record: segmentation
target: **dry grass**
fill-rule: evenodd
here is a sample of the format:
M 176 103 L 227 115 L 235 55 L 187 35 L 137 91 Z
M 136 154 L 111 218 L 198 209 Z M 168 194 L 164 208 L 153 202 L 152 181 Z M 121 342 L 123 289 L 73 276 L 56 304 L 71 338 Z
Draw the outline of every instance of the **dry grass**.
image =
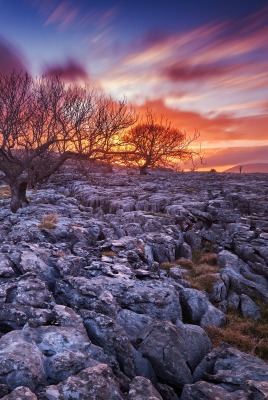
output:
M 1 186 L 0 189 L 0 200 L 2 200 L 7 199 L 11 197 L 11 194 L 9 186 Z
M 261 309 L 261 319 L 257 321 L 249 318 L 245 318 L 239 315 L 239 311 L 231 309 L 227 311 L 227 322 L 226 326 L 220 328 L 213 326 L 205 328 L 214 346 L 216 346 L 224 342 L 244 352 L 257 356 L 265 361 L 268 361 L 268 306 L 255 299 L 254 299 Z M 204 290 L 210 294 L 214 285 L 218 279 L 219 269 L 217 265 L 217 256 L 213 251 L 211 244 L 207 244 L 201 249 L 193 249 L 193 261 L 184 258 L 176 260 L 174 263 L 162 263 L 160 268 L 167 271 L 174 266 L 178 266 L 188 271 L 184 278 L 190 283 L 192 288 L 199 290 Z
M 176 262 L 165 262 L 161 263 L 160 268 L 162 270 L 169 272 L 170 270 L 170 268 L 175 267 L 181 266 L 177 263 L 179 262 L 174 261 Z
M 190 261 L 192 260 L 182 258 L 177 260 L 173 263 L 165 263 L 161 264 L 160 268 L 167 270 L 169 266 L 165 264 L 170 264 L 169 268 L 173 266 L 179 266 L 183 269 L 187 269 L 189 274 L 185 275 L 185 279 L 189 282 L 192 288 L 199 290 L 203 290 L 209 293 L 213 290 L 214 285 L 218 279 L 219 268 L 215 265 L 216 255 L 211 253 L 204 254 L 199 249 L 195 254 L 196 261 Z M 198 261 L 202 260 L 201 265 Z M 208 263 L 204 262 L 208 259 Z
M 176 265 L 180 266 L 183 269 L 192 270 L 194 268 L 194 264 L 191 260 L 183 258 L 176 260 Z
M 117 255 L 117 253 L 111 250 L 102 250 L 101 252 L 101 256 L 112 257 L 118 256 Z
M 218 280 L 218 276 L 214 274 L 211 274 L 208 273 L 197 276 L 193 276 L 189 275 L 184 278 L 190 283 L 192 288 L 202 291 L 206 291 L 207 293 L 211 293 L 213 290 L 214 285 L 217 281 Z
M 202 264 L 208 264 L 213 266 L 217 266 L 217 254 L 208 252 L 210 253 L 205 253 L 200 255 L 200 257 L 198 261 Z
M 56 228 L 57 220 L 58 222 L 58 217 L 56 214 L 50 213 L 51 214 L 46 214 L 40 222 L 39 224 L 39 228 L 42 229 L 51 229 L 51 230 Z
M 191 274 L 193 277 L 197 277 L 206 274 L 215 274 L 219 272 L 219 268 L 217 266 L 209 264 L 203 263 L 202 264 L 194 265 L 193 270 L 192 268 Z
M 53 255 L 54 257 L 59 258 L 66 256 L 67 254 L 64 252 L 58 251 L 60 252 L 53 253 Z
M 236 311 L 230 311 L 227 315 L 228 322 L 226 326 L 219 328 L 212 326 L 205 328 L 214 346 L 216 346 L 223 342 L 225 342 L 234 347 L 244 352 L 246 352 L 259 357 L 268 362 L 268 307 L 263 305 L 262 306 L 262 315 L 260 321 L 255 321 L 249 318 L 244 318 L 238 315 Z

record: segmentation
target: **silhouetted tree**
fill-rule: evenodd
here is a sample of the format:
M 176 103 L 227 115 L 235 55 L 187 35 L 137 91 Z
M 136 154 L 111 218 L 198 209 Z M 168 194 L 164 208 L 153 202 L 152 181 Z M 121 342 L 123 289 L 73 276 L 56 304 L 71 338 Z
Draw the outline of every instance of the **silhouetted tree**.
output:
M 192 161 L 193 166 L 195 167 L 194 156 L 200 156 L 200 152 L 192 150 L 189 146 L 194 140 L 198 138 L 199 134 L 195 132 L 194 136 L 187 138 L 185 134 L 178 129 L 173 127 L 170 122 L 162 117 L 158 118 L 151 111 L 147 111 L 147 113 L 139 123 L 131 128 L 124 136 L 124 143 L 129 152 L 122 156 L 126 164 L 131 165 L 138 165 L 140 169 L 140 174 L 145 175 L 149 167 L 159 167 L 166 166 L 175 161 Z
M 126 101 L 115 101 L 102 95 L 97 94 L 86 86 L 68 85 L 64 84 L 59 77 L 53 78 L 43 77 L 39 79 L 33 79 L 29 74 L 14 72 L 8 75 L 0 74 L 0 169 L 4 179 L 11 189 L 11 209 L 14 213 L 21 207 L 23 203 L 27 203 L 26 190 L 28 185 L 34 185 L 51 176 L 68 158 L 105 159 L 110 151 L 115 149 L 118 132 L 128 127 L 136 121 L 135 110 L 127 108 Z

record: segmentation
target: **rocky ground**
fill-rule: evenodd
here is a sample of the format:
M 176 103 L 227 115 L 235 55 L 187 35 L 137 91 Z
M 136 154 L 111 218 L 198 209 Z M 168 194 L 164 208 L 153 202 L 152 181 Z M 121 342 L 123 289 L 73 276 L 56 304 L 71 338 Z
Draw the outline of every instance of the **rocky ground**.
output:
M 69 400 L 73 399 L 120 400 L 215 400 L 259 400 L 268 398 L 268 364 L 253 354 L 245 353 L 225 343 L 213 348 L 207 328 L 225 326 L 230 307 L 246 319 L 259 321 L 268 305 L 268 174 L 167 173 L 153 173 L 145 177 L 124 173 L 94 174 L 88 179 L 65 172 L 37 191 L 29 191 L 30 205 L 13 214 L 9 210 L 7 197 L 0 201 L 0 399 L 14 399 Z M 208 270 L 208 274 L 203 273 L 203 291 L 198 285 L 198 274 L 193 285 L 192 265 Z

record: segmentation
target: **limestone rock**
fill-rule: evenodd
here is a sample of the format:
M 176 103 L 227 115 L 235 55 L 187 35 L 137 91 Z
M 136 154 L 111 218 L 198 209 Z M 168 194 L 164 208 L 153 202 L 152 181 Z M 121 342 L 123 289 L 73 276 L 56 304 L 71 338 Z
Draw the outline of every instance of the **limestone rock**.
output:
M 44 366 L 44 357 L 42 353 L 36 345 L 36 344 L 28 342 L 23 336 L 22 331 L 13 331 L 8 333 L 0 339 L 0 375 L 2 383 L 5 383 L 10 389 L 14 389 L 19 386 L 25 386 L 34 391 L 40 389 L 46 382 Z
M 11 393 L 1 398 L 4 400 L 38 400 L 38 398 L 29 388 L 21 386 L 15 388 Z
M 73 398 L 81 400 L 95 399 L 104 400 L 124 400 L 124 397 L 114 376 L 110 368 L 104 364 L 99 364 L 99 365 L 87 368 L 77 374 L 68 378 L 57 386 L 49 386 L 44 389 L 43 394 L 43 399 L 52 400 L 69 400 Z
M 162 400 L 161 396 L 154 387 L 149 380 L 143 377 L 137 376 L 131 381 L 129 390 L 129 394 L 128 399 L 131 400 L 144 400 L 145 398 L 148 400 Z
M 200 381 L 194 384 L 188 384 L 184 386 L 180 400 L 217 400 L 215 399 L 224 400 L 248 400 L 247 395 L 241 390 L 231 393 L 224 389 L 219 386 L 204 381 Z

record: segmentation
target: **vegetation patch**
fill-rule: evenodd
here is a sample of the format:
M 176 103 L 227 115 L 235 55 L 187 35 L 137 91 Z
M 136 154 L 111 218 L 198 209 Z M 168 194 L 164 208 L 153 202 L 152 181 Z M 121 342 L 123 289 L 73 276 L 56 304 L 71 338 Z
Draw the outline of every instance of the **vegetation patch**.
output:
M 11 197 L 11 195 L 10 188 L 7 186 L 1 186 L 0 189 L 0 200 L 3 200 Z
M 216 346 L 223 342 L 224 342 L 244 352 L 249 353 L 254 356 L 257 356 L 267 362 L 268 360 L 268 306 L 262 305 L 261 319 L 257 321 L 250 318 L 245 318 L 239 315 L 237 310 L 230 310 L 227 314 L 227 325 L 221 328 L 212 326 L 205 328 L 214 346 Z
M 42 229 L 51 229 L 51 230 L 55 229 L 57 225 L 58 217 L 56 214 L 50 213 L 51 214 L 46 214 L 40 222 L 39 224 L 39 228 Z
M 160 268 L 160 269 L 165 271 L 168 272 L 170 271 L 170 268 L 175 267 L 177 267 L 182 266 L 177 262 L 179 261 L 175 262 L 177 261 L 173 262 L 165 262 L 161 263 Z
M 205 253 L 200 249 L 194 249 L 193 253 L 193 261 L 184 258 L 176 260 L 176 266 L 180 266 L 182 269 L 186 269 L 188 272 L 185 276 L 185 278 L 190 284 L 192 288 L 199 290 L 205 291 L 211 293 L 215 284 L 219 278 L 218 273 L 219 273 L 219 269 L 217 265 L 217 255 L 213 253 Z M 161 264 L 161 269 L 165 269 L 162 266 Z
M 227 324 L 223 327 L 210 326 L 205 328 L 215 347 L 224 342 L 244 352 L 257 356 L 265 361 L 268 361 L 268 306 L 262 303 L 258 300 L 254 299 L 261 309 L 261 316 L 260 320 L 256 321 L 250 318 L 245 318 L 239 314 L 239 310 L 229 309 L 226 314 L 227 318 Z M 170 264 L 170 266 L 178 265 L 182 268 L 188 271 L 184 278 L 190 283 L 192 288 L 199 290 L 204 290 L 209 293 L 213 290 L 213 286 L 217 282 L 219 275 L 219 268 L 217 265 L 217 254 L 212 252 L 212 244 L 206 243 L 202 249 L 193 249 L 193 260 L 183 259 L 176 260 L 175 263 L 165 263 L 161 265 L 161 269 L 165 269 L 169 266 L 164 264 Z
M 112 257 L 118 256 L 117 255 L 117 253 L 111 250 L 102 250 L 101 252 L 101 256 Z

